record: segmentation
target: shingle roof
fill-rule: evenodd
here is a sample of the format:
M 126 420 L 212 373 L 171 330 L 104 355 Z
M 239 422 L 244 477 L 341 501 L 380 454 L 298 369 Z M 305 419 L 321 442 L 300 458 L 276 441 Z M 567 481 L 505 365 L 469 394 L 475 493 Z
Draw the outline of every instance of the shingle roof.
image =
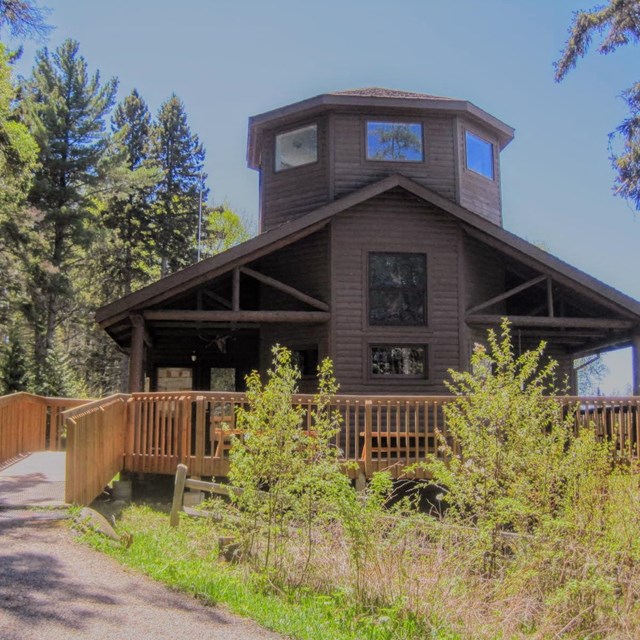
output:
M 360 88 L 338 91 L 330 92 L 330 95 L 344 95 L 364 97 L 397 98 L 412 99 L 449 100 L 456 100 L 455 98 L 440 96 L 429 94 L 407 91 L 396 90 L 379 87 L 368 87 L 366 88 Z

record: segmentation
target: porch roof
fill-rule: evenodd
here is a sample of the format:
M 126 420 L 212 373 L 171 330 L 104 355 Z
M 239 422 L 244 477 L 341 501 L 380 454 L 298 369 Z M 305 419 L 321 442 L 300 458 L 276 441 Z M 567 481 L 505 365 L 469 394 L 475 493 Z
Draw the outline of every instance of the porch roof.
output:
M 462 222 L 467 233 L 481 241 L 533 267 L 562 283 L 592 298 L 632 321 L 640 323 L 640 302 L 576 268 L 510 232 L 480 217 L 476 214 L 400 174 L 395 174 L 369 185 L 301 217 L 283 224 L 230 249 L 164 278 L 98 309 L 95 316 L 97 322 L 106 329 L 147 307 L 161 303 L 195 288 L 210 280 L 256 260 L 315 232 L 329 223 L 332 217 L 368 200 L 393 189 L 400 188 L 452 215 Z

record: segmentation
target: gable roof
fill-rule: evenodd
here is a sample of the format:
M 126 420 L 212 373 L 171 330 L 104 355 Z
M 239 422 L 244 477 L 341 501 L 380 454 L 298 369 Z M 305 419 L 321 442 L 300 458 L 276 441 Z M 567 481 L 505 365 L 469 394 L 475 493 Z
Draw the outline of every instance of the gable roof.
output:
M 265 131 L 296 123 L 303 119 L 314 117 L 324 111 L 337 109 L 358 112 L 369 111 L 373 113 L 379 109 L 395 109 L 401 115 L 418 111 L 433 111 L 446 112 L 452 115 L 466 115 L 487 127 L 496 134 L 501 150 L 514 138 L 514 129 L 502 121 L 467 100 L 458 99 L 413 92 L 400 91 L 374 87 L 361 89 L 353 89 L 322 94 L 250 117 L 247 145 L 247 163 L 250 168 L 258 169 L 260 165 L 261 140 Z
M 329 223 L 332 217 L 370 199 L 396 188 L 400 188 L 461 220 L 470 234 L 500 250 L 504 250 L 564 283 L 596 296 L 620 313 L 640 322 L 640 302 L 589 275 L 530 243 L 427 188 L 400 174 L 394 174 L 347 195 L 294 220 L 285 223 L 230 249 L 166 277 L 96 310 L 96 321 L 106 328 L 128 316 L 131 312 L 163 301 L 279 249 L 315 232 Z

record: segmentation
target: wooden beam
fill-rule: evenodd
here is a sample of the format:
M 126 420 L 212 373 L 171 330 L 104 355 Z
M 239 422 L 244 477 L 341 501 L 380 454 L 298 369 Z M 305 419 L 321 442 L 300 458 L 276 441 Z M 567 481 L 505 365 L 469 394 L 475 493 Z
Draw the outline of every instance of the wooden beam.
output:
M 548 317 L 553 318 L 554 316 L 553 288 L 552 280 L 549 276 L 546 280 L 547 303 L 547 307 Z
M 129 363 L 129 393 L 141 391 L 143 386 L 142 382 L 143 374 L 144 344 L 145 323 L 143 317 L 139 315 L 133 315 L 130 317 L 132 325 L 131 345 Z
M 538 284 L 547 279 L 547 275 L 541 275 L 513 288 L 486 301 L 467 310 L 467 314 L 470 314 L 490 306 L 496 303 L 506 299 L 518 293 Z
M 232 311 L 240 311 L 240 271 L 238 267 L 233 269 L 232 276 Z
M 597 340 L 593 340 L 584 344 L 578 349 L 570 354 L 575 358 L 577 358 L 599 353 L 615 350 L 631 346 L 632 344 L 632 340 L 628 333 L 627 334 L 604 338 Z
M 320 323 L 327 322 L 330 318 L 330 313 L 318 311 L 265 311 L 261 310 L 217 311 L 171 310 L 153 310 L 144 312 L 144 319 L 151 321 L 209 322 L 235 322 L 276 323 L 280 322 L 287 323 Z
M 624 306 L 611 300 L 607 294 L 595 291 L 592 287 L 579 282 L 559 271 L 542 263 L 529 255 L 482 231 L 469 227 L 465 230 L 469 236 L 473 237 L 522 263 L 553 278 L 555 282 L 563 285 L 596 303 L 610 309 L 614 312 L 631 318 L 636 317 L 634 313 Z
M 329 311 L 329 305 L 309 295 L 302 292 L 295 288 L 269 276 L 265 275 L 247 267 L 241 267 L 239 271 L 265 284 L 283 292 L 311 306 L 324 311 Z
M 557 328 L 561 327 L 581 329 L 589 328 L 606 329 L 629 329 L 633 327 L 635 323 L 629 320 L 594 318 L 577 318 L 530 316 L 506 316 L 512 325 L 518 327 L 540 327 Z M 497 315 L 466 315 L 466 322 L 469 324 L 480 325 L 496 325 L 501 323 L 503 316 Z
M 214 292 L 203 290 L 204 295 L 218 303 L 227 309 L 233 309 L 233 304 L 223 297 L 219 295 Z

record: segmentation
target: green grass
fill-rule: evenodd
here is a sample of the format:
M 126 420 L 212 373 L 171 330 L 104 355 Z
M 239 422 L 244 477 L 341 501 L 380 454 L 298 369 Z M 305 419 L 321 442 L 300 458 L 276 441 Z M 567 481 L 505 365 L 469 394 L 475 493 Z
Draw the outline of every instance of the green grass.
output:
M 133 506 L 124 511 L 119 530 L 133 533 L 133 543 L 128 550 L 95 533 L 84 534 L 81 538 L 93 547 L 110 555 L 126 565 L 135 568 L 175 589 L 191 594 L 210 604 L 222 603 L 235 613 L 251 618 L 268 629 L 302 640 L 428 640 L 455 640 L 459 637 L 431 626 L 427 628 L 417 620 L 404 616 L 398 611 L 384 609 L 365 613 L 359 612 L 350 604 L 348 595 L 341 593 L 326 595 L 293 589 L 290 593 L 274 592 L 259 575 L 247 573 L 246 569 L 217 561 L 216 532 L 207 521 L 182 517 L 179 529 L 175 530 L 168 527 L 168 516 L 146 507 Z

